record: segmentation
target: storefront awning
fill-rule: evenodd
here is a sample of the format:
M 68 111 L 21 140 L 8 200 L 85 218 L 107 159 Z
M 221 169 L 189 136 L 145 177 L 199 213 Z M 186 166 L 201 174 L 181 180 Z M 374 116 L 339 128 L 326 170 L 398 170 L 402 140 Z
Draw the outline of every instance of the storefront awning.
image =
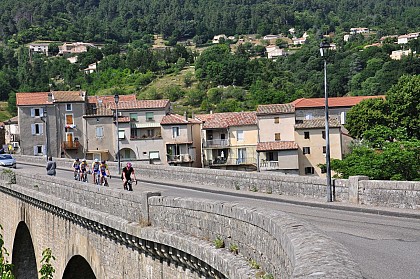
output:
M 160 123 L 152 122 L 148 123 L 135 123 L 135 127 L 138 128 L 159 128 L 161 126 Z

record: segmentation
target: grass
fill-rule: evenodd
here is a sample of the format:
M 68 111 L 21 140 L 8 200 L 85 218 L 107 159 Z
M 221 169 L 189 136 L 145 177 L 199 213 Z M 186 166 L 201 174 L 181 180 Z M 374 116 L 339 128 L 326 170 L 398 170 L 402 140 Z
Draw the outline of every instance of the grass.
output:
M 7 111 L 8 106 L 8 103 L 6 102 L 0 102 L 0 121 L 4 121 L 10 119 L 12 116 L 8 110 Z

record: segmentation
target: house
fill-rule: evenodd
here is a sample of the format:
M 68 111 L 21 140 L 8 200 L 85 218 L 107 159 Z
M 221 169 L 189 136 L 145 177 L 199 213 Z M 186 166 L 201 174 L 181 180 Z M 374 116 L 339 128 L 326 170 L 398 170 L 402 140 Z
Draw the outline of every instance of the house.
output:
M 350 28 L 350 34 L 352 35 L 359 34 L 368 33 L 370 32 L 369 28 L 357 27 L 359 28 Z
M 49 43 L 41 42 L 32 42 L 34 43 L 30 43 L 29 46 L 30 51 L 35 52 L 42 53 L 48 56 Z
M 281 37 L 281 35 L 265 35 L 263 38 L 263 40 L 270 40 L 277 39 Z
M 49 155 L 55 157 L 66 157 L 73 158 L 78 157 L 83 153 L 84 147 L 81 143 L 84 138 L 82 116 L 85 110 L 85 101 L 86 93 L 83 91 L 52 91 L 50 92 L 20 93 L 16 93 L 16 102 L 18 110 L 18 119 L 20 135 L 20 150 L 22 155 Z
M 220 35 L 215 35 L 212 40 L 212 43 L 215 44 L 219 44 L 221 39 L 225 40 L 227 39 L 226 35 L 222 34 Z
M 266 50 L 268 59 L 274 59 L 280 56 L 284 56 L 286 55 L 286 51 L 285 53 L 284 49 L 280 49 L 278 46 L 274 45 L 268 45 L 267 47 L 266 45 Z
M 93 158 L 101 156 L 107 157 L 111 160 L 117 160 L 117 156 L 118 144 L 119 148 L 120 159 L 123 161 L 135 160 L 150 163 L 161 163 L 165 162 L 164 154 L 166 154 L 162 137 L 162 133 L 160 123 L 162 119 L 170 111 L 170 104 L 169 100 L 137 100 L 135 94 L 130 95 L 119 95 L 118 108 L 113 96 L 92 96 L 88 98 L 89 109 L 84 117 L 87 123 L 87 128 L 86 133 L 89 140 L 88 158 Z M 117 120 L 118 119 L 118 142 L 117 139 Z M 117 108 L 119 118 L 115 118 Z
M 207 168 L 212 168 L 234 170 L 256 170 L 257 166 L 256 158 L 255 158 L 258 134 L 257 127 L 257 118 L 255 112 L 231 112 L 227 113 L 216 113 L 197 115 L 196 117 L 203 122 L 202 127 L 203 166 Z
M 258 130 L 257 159 L 258 169 L 261 171 L 273 171 L 285 174 L 298 174 L 299 170 L 298 155 L 298 146 L 294 140 L 295 110 L 294 106 L 291 104 L 271 104 L 267 105 L 259 105 L 256 112 L 258 124 Z
M 163 117 L 160 123 L 162 130 L 162 138 L 166 148 L 166 164 L 171 165 L 178 166 L 201 167 L 201 124 L 202 122 L 194 118 L 190 118 L 185 115 L 183 116 L 176 114 L 169 113 Z
M 18 116 L 15 116 L 3 122 L 5 134 L 5 138 L 4 142 L 7 146 L 8 145 L 10 144 L 15 152 L 18 152 L 20 147 L 20 137 L 18 121 Z
M 95 72 L 97 68 L 97 65 L 101 62 L 99 61 L 88 65 L 88 67 L 83 70 L 85 74 L 90 74 Z
M 315 118 L 317 119 L 301 120 L 297 120 L 295 126 L 295 141 L 299 147 L 298 151 L 299 161 L 299 175 L 312 175 L 325 176 L 325 170 L 317 165 L 321 164 L 325 164 L 326 145 L 325 122 L 325 118 Z M 329 121 L 330 159 L 342 159 L 344 153 L 344 149 L 341 130 L 342 126 L 338 118 L 331 117 Z
M 59 55 L 70 54 L 75 54 L 85 52 L 87 52 L 88 48 L 91 47 L 95 47 L 93 44 L 89 43 L 77 42 L 73 42 L 75 43 L 64 43 L 63 45 L 59 46 Z
M 412 53 L 411 49 L 407 50 L 400 50 L 392 51 L 391 55 L 390 53 L 390 58 L 394 60 L 401 60 L 403 56 L 407 56 L 411 54 Z
M 418 32 L 416 33 L 411 33 L 403 35 L 398 36 L 397 43 L 400 44 L 406 44 L 411 40 L 416 39 L 418 38 L 420 33 Z
M 301 45 L 306 43 L 307 39 L 310 36 L 305 32 L 302 37 L 298 38 L 295 37 L 292 39 L 293 45 Z

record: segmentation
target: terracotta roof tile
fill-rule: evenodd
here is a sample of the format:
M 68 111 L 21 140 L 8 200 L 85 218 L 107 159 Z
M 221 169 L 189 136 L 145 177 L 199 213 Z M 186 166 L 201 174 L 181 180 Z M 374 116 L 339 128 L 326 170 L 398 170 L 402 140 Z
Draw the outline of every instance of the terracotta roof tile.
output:
M 113 111 L 102 104 L 96 105 L 97 104 L 88 103 L 86 108 L 86 112 L 85 116 L 113 116 Z
M 202 122 L 196 119 L 190 118 L 189 117 L 187 121 L 185 118 L 186 117 L 176 114 L 169 114 L 165 116 L 164 116 L 161 121 L 160 123 L 161 125 L 180 124 L 189 124 L 187 123 L 194 124 L 198 124 L 202 123 Z
M 257 123 L 256 112 L 228 112 L 226 113 L 217 113 L 201 115 L 197 115 L 196 117 L 204 122 L 203 129 L 211 129 L 226 128 L 234 126 L 241 126 L 256 125 Z
M 86 93 L 87 92 L 81 91 L 52 91 L 52 97 L 54 102 L 84 102 L 84 97 Z
M 118 103 L 118 109 L 123 109 L 121 110 L 128 109 L 151 109 L 164 108 L 168 106 L 170 102 L 169 100 L 138 100 L 134 101 L 123 101 Z M 115 109 L 115 102 L 111 103 L 108 103 L 108 107 L 112 109 Z
M 298 145 L 293 141 L 278 141 L 276 142 L 261 142 L 257 144 L 257 152 L 260 151 L 267 151 L 286 150 L 293 150 L 298 149 Z
M 366 99 L 377 98 L 385 98 L 384 94 L 379 96 L 361 96 L 339 97 L 329 97 L 328 100 L 328 106 L 331 107 L 350 107 L 356 105 L 362 101 Z M 300 98 L 291 103 L 295 106 L 296 109 L 303 108 L 307 108 L 324 107 L 325 105 L 325 98 Z
M 50 92 L 38 92 L 26 93 L 20 92 L 22 93 L 16 93 L 16 105 L 18 106 L 33 105 L 45 105 L 52 104 L 52 102 L 48 102 L 48 93 Z
M 257 108 L 257 112 L 256 110 L 257 115 L 277 114 L 292 113 L 296 112 L 295 111 L 295 107 L 290 103 L 286 104 L 277 104 L 259 105 Z
M 306 120 L 300 120 L 303 122 L 295 124 L 295 129 L 304 129 L 317 128 L 321 128 L 325 127 L 325 119 L 323 118 L 314 118 L 316 119 Z M 334 128 L 341 127 L 341 125 L 339 119 L 335 118 L 329 118 L 329 126 L 330 128 Z

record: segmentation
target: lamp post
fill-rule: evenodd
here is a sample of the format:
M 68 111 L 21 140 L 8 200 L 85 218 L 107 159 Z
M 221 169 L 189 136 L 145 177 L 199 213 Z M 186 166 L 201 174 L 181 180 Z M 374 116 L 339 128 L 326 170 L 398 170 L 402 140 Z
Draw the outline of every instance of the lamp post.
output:
M 320 47 L 320 53 L 323 58 L 324 64 L 324 85 L 325 107 L 325 128 L 326 150 L 326 168 L 327 190 L 327 202 L 332 202 L 332 193 L 331 178 L 330 157 L 330 153 L 329 130 L 329 110 L 328 103 L 327 80 L 327 55 L 330 48 L 330 44 L 326 42 L 321 42 Z
M 45 128 L 46 138 L 46 142 L 45 151 L 47 159 L 48 160 L 49 155 L 50 157 L 49 150 L 49 125 L 48 120 L 47 107 L 44 107 L 43 110 L 43 117 L 40 119 L 44 118 Z
M 121 172 L 120 159 L 120 154 L 119 135 L 119 130 L 118 113 L 118 109 L 119 97 L 118 93 L 114 95 L 114 98 L 116 106 L 116 121 L 117 139 L 117 150 L 116 155 L 118 162 L 118 174 L 122 173 Z

